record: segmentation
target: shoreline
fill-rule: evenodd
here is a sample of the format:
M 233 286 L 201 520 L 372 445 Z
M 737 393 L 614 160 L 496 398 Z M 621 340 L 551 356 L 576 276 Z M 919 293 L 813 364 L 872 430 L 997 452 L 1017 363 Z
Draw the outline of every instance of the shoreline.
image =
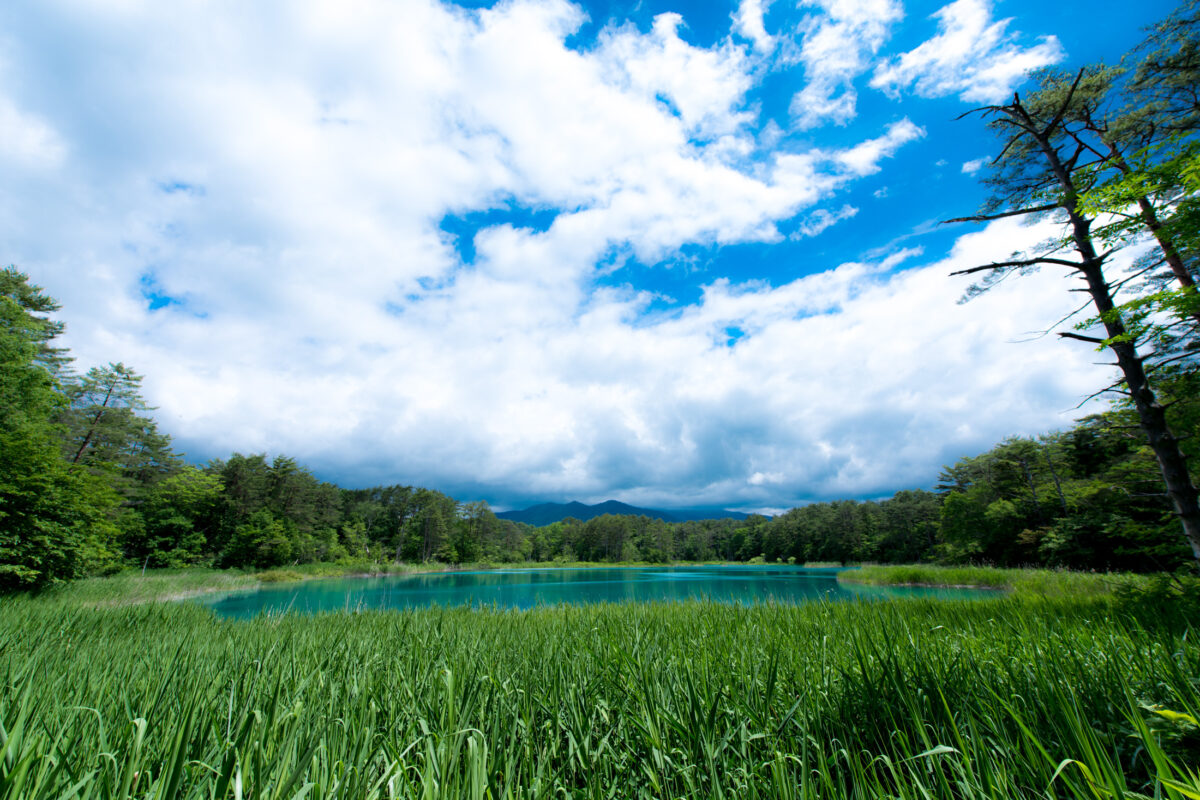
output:
M 797 565 L 710 561 L 662 563 L 550 562 L 451 564 L 328 564 L 250 572 L 196 568 L 176 570 L 129 571 L 110 576 L 81 579 L 29 597 L 88 607 L 117 607 L 181 601 L 210 595 L 252 592 L 274 585 L 335 578 L 377 578 L 456 573 L 574 569 L 725 567 L 733 568 L 774 567 L 817 570 L 836 576 L 838 584 L 847 588 L 862 586 L 985 591 L 1047 597 L 1084 596 L 1110 596 L 1121 585 L 1137 586 L 1149 578 L 1126 573 L 1099 574 L 1037 569 L 1004 569 L 988 567 L 947 567 L 923 565 L 898 565 L 834 566 L 827 563 Z
M 814 565 L 747 564 L 742 562 L 683 561 L 666 564 L 645 562 L 612 563 L 604 562 L 529 562 L 510 564 L 447 564 L 391 565 L 397 568 L 363 569 L 363 565 L 350 565 L 342 572 L 333 565 L 306 565 L 307 569 L 277 568 L 256 572 L 239 572 L 200 567 L 177 570 L 128 571 L 109 576 L 86 578 L 56 587 L 43 595 L 98 608 L 109 608 L 181 601 L 213 594 L 257 591 L 269 586 L 337 578 L 377 578 L 454 573 L 487 572 L 502 570 L 588 569 L 719 566 L 738 567 L 765 566 L 852 570 L 857 567 L 833 567 L 827 564 Z M 86 597 L 94 592 L 102 596 Z

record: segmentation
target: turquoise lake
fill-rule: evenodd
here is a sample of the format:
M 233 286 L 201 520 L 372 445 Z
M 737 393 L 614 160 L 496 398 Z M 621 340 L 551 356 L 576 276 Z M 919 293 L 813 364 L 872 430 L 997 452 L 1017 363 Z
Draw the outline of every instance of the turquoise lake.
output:
M 201 600 L 223 617 L 248 618 L 262 613 L 350 611 L 373 609 L 401 609 L 434 606 L 475 606 L 525 609 L 541 605 L 635 602 L 666 602 L 702 599 L 742 604 L 768 602 L 799 603 L 817 600 L 885 599 L 916 596 L 946 598 L 992 597 L 997 593 L 984 590 L 862 586 L 837 582 L 838 569 L 816 569 L 782 566 L 665 567 L 497 570 L 437 573 L 402 576 L 321 579 L 273 586 Z

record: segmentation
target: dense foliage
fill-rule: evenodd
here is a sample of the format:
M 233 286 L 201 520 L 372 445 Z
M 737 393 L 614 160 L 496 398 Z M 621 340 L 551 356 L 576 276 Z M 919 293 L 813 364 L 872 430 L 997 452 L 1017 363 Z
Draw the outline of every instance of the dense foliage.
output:
M 62 327 L 47 317 L 58 306 L 36 286 L 29 285 L 24 275 L 10 269 L 0 271 L 0 590 L 37 585 L 53 579 L 77 577 L 106 555 L 105 548 L 115 532 L 111 517 L 118 501 L 108 484 L 60 457 L 60 429 L 52 422 L 65 405 L 58 378 L 64 364 L 60 353 L 49 344 Z

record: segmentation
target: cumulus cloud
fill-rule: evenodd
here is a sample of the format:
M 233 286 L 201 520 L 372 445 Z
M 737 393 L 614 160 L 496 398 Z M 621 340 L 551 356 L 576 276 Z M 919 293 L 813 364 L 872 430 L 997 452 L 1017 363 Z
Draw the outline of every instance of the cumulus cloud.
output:
M 962 174 L 972 175 L 976 173 L 988 163 L 989 159 L 990 158 L 984 157 L 983 158 L 973 159 L 963 163 L 962 168 Z
M 856 116 L 857 95 L 852 80 L 865 70 L 890 33 L 892 26 L 904 15 L 900 0 L 804 0 L 799 5 L 820 9 L 799 26 L 801 41 L 799 60 L 804 65 L 806 84 L 791 100 L 791 114 L 798 129 L 809 129 L 828 122 L 844 125 Z
M 1009 220 L 962 238 L 949 259 L 893 273 L 893 263 L 850 263 L 776 287 L 718 281 L 679 316 L 649 322 L 641 315 L 648 298 L 635 292 L 598 291 L 577 307 L 533 278 L 515 283 L 480 272 L 463 278 L 453 291 L 424 300 L 375 330 L 375 350 L 353 337 L 313 343 L 266 341 L 262 325 L 246 322 L 224 331 L 196 323 L 191 343 L 174 330 L 170 351 L 142 341 L 139 362 L 151 364 L 155 400 L 191 446 L 285 450 L 363 483 L 404 480 L 500 501 L 541 497 L 598 500 L 611 496 L 654 505 L 731 503 L 755 509 L 810 499 L 887 494 L 962 453 L 979 451 L 1007 434 L 1041 431 L 1105 379 L 1090 349 L 1052 340 L 1016 344 L 1030 332 L 1063 315 L 1070 302 L 1066 277 L 1050 271 L 1005 283 L 965 307 L 955 304 L 964 287 L 949 271 L 990 260 L 1017 242 L 1041 241 L 1050 230 L 1021 228 Z M 735 326 L 745 333 L 730 347 L 725 331 Z
M 1029 71 L 1055 63 L 1063 58 L 1064 52 L 1056 36 L 1044 36 L 1035 45 L 1025 46 L 1018 43 L 1018 35 L 1007 31 L 1011 19 L 993 21 L 991 0 L 956 0 L 933 14 L 938 22 L 939 33 L 916 48 L 877 66 L 870 85 L 895 97 L 910 86 L 921 97 L 938 97 L 956 94 L 966 102 L 996 103 L 1004 100 Z
M 775 38 L 766 32 L 764 18 L 767 4 L 762 0 L 741 0 L 733 16 L 734 28 L 740 35 L 752 41 L 755 50 L 761 53 L 770 53 L 776 46 Z
M 871 175 L 880 171 L 882 161 L 893 156 L 901 146 L 926 135 L 924 130 L 906 118 L 890 125 L 883 136 L 865 141 L 836 155 L 837 161 L 853 174 L 859 176 Z
M 649 99 L 662 98 L 678 114 L 690 135 L 709 137 L 735 131 L 749 121 L 750 115 L 741 108 L 744 94 L 751 84 L 744 51 L 728 42 L 714 49 L 692 47 L 680 38 L 678 31 L 684 19 L 677 13 L 664 13 L 655 17 L 650 36 L 644 36 L 631 24 L 602 34 L 599 54 L 608 72 L 618 74 L 618 83 L 627 85 Z

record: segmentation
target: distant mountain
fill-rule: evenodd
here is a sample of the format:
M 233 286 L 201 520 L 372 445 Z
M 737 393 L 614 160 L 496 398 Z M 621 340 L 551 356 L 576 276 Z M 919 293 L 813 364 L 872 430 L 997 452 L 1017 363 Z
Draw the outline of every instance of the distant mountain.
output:
M 566 504 L 552 503 L 539 504 L 523 510 L 516 510 L 497 513 L 496 517 L 529 524 L 538 527 L 545 526 L 569 517 L 584 521 L 607 514 L 616 515 L 644 516 L 669 522 L 677 522 L 724 518 L 745 519 L 747 515 L 740 512 L 723 510 L 685 509 L 669 511 L 641 508 L 612 500 L 593 505 L 587 505 L 574 501 Z

